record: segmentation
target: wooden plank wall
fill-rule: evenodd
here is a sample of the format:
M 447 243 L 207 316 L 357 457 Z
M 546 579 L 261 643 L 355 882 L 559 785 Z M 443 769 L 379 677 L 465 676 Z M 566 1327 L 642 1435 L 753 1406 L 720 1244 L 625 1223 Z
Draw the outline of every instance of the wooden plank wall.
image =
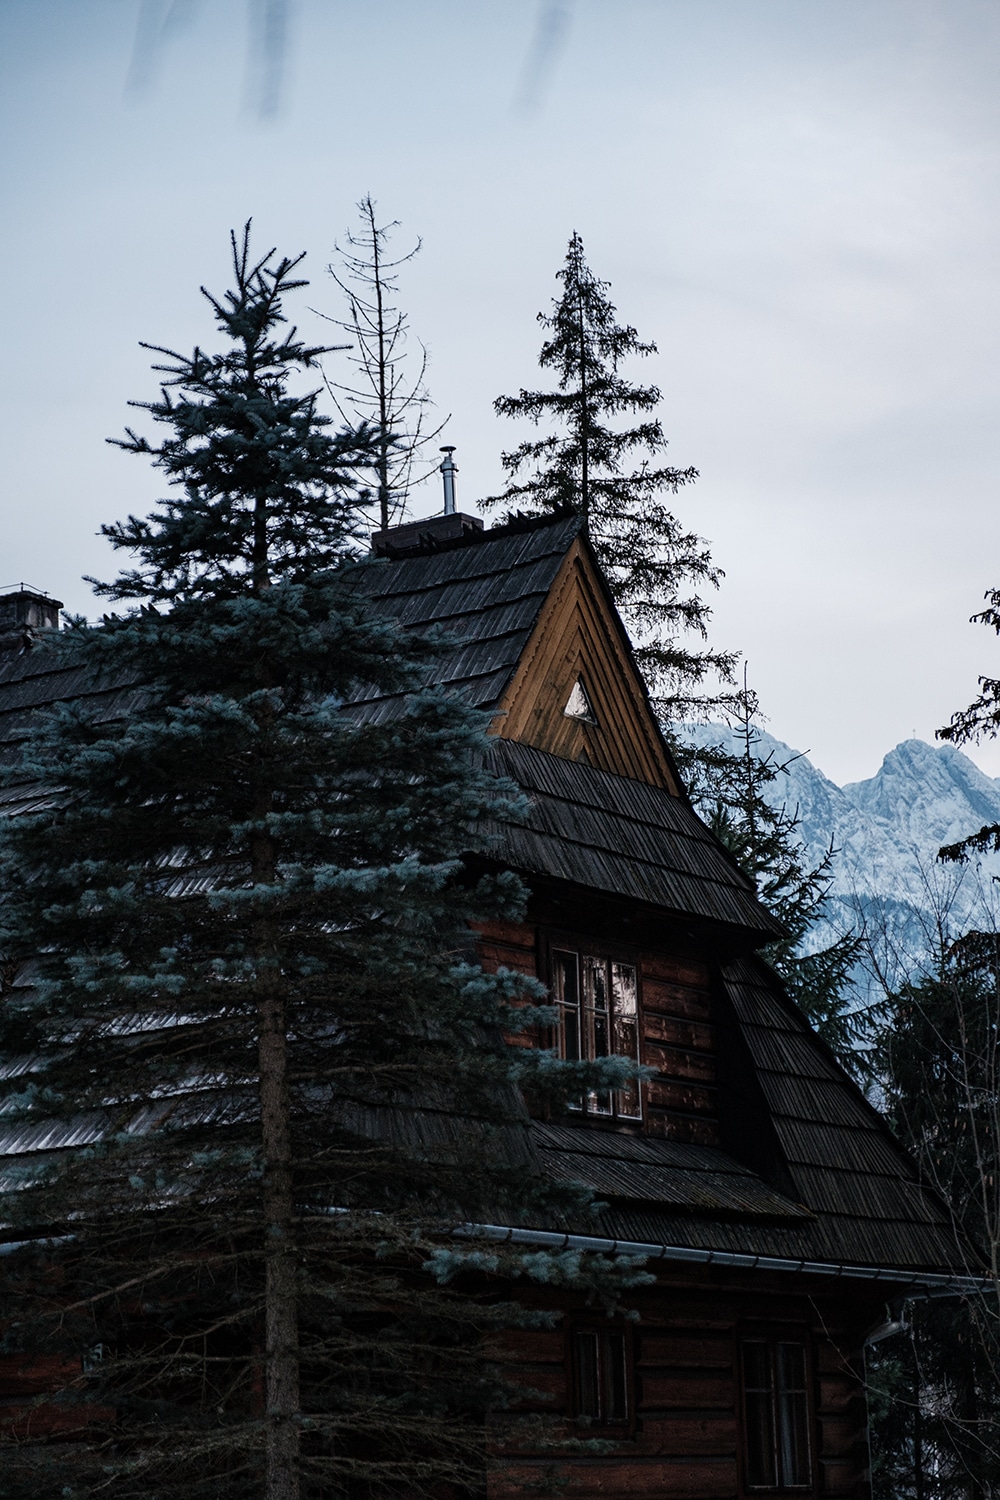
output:
M 614 617 L 592 561 L 577 538 L 567 554 L 502 701 L 493 727 L 498 734 L 573 761 L 580 761 L 678 794 L 679 790 L 641 680 L 627 649 L 621 625 Z M 564 711 L 577 679 L 582 681 L 597 722 L 591 724 L 567 717 Z
M 846 1308 L 841 1300 L 812 1299 L 797 1293 L 791 1283 L 762 1293 L 747 1285 L 706 1285 L 708 1273 L 692 1271 L 690 1282 L 633 1298 L 640 1317 L 633 1336 L 634 1430 L 627 1436 L 607 1441 L 607 1452 L 562 1456 L 560 1440 L 588 1437 L 571 1419 L 565 1327 L 509 1335 L 515 1379 L 533 1394 L 522 1400 L 505 1433 L 492 1488 L 492 1500 L 511 1500 L 548 1486 L 567 1500 L 603 1500 L 631 1496 L 667 1500 L 745 1500 L 737 1367 L 738 1330 L 747 1321 L 805 1336 L 813 1351 L 813 1378 L 815 1485 L 809 1494 L 829 1500 L 865 1500 L 868 1495 L 865 1400 L 860 1375 L 860 1329 L 872 1311 Z
M 695 960 L 646 951 L 640 959 L 640 1005 L 642 1021 L 641 1061 L 659 1073 L 643 1087 L 644 1124 L 649 1134 L 695 1144 L 718 1145 L 719 1135 L 711 1011 L 711 981 L 708 966 Z M 492 972 L 501 967 L 536 976 L 542 973 L 536 930 L 528 924 L 493 922 L 479 928 L 478 951 L 483 967 Z M 522 1045 L 538 1044 L 539 1038 L 527 1034 L 510 1038 Z
M 640 1002 L 643 1025 L 643 1063 L 658 1070 L 659 1076 L 646 1084 L 644 1091 L 644 1114 L 648 1133 L 694 1144 L 715 1145 L 719 1143 L 718 1113 L 712 1028 L 710 975 L 707 965 L 662 954 L 644 953 L 641 960 Z

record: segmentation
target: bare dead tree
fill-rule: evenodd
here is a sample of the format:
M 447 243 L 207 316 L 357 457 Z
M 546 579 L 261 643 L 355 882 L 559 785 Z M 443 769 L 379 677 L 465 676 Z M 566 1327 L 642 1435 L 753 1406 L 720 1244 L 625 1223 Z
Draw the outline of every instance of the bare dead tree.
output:
M 414 375 L 407 366 L 408 316 L 397 306 L 399 268 L 411 262 L 421 249 L 421 239 L 403 255 L 393 258 L 389 250 L 390 237 L 399 226 L 398 220 L 379 225 L 372 196 L 368 195 L 357 205 L 361 223 L 357 232 L 348 231 L 344 243 L 334 246 L 340 262 L 327 268 L 348 302 L 347 318 L 331 320 L 351 334 L 353 351 L 350 360 L 356 372 L 351 382 L 328 382 L 328 388 L 342 417 L 351 426 L 363 425 L 375 432 L 375 464 L 380 527 L 384 530 L 404 515 L 410 490 L 436 467 L 432 460 L 421 463 L 421 451 L 441 433 L 448 419 L 427 431 L 427 411 L 432 404 L 425 382 L 428 360 L 428 350 L 420 343 L 419 367 Z

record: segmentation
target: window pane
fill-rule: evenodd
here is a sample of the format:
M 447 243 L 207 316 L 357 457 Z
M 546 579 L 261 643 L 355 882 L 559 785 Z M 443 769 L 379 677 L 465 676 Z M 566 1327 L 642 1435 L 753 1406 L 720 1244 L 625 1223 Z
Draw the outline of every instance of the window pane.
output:
M 785 1486 L 808 1486 L 810 1482 L 810 1465 L 805 1350 L 803 1344 L 781 1342 L 776 1345 L 778 1453 L 781 1483 Z
M 598 1335 L 593 1332 L 576 1332 L 574 1339 L 574 1356 L 576 1387 L 576 1415 L 595 1421 L 600 1420 L 600 1393 L 598 1351 Z
M 611 965 L 613 1012 L 613 1050 L 616 1055 L 627 1057 L 638 1062 L 639 1056 L 636 971 L 633 966 L 616 962 Z M 641 1118 L 640 1094 L 638 1081 L 632 1081 L 627 1087 L 616 1092 L 616 1111 L 624 1117 Z
M 561 1022 L 561 1051 L 564 1058 L 574 1061 L 580 1059 L 579 995 L 576 953 L 557 951 L 553 953 L 553 983 L 554 999 L 560 1008 Z
M 747 1341 L 743 1342 L 743 1365 L 746 1424 L 748 1484 L 752 1487 L 776 1487 L 775 1448 L 773 1418 L 773 1392 L 770 1347 L 765 1341 Z
M 626 1343 L 624 1333 L 609 1333 L 602 1334 L 604 1419 L 608 1423 L 628 1421 L 626 1365 Z
M 611 1054 L 611 1045 L 607 961 L 601 958 L 585 955 L 582 959 L 583 977 L 583 1021 L 585 1040 L 585 1056 L 592 1059 L 605 1057 Z M 611 1114 L 611 1091 L 591 1092 L 588 1096 L 588 1107 L 596 1114 Z

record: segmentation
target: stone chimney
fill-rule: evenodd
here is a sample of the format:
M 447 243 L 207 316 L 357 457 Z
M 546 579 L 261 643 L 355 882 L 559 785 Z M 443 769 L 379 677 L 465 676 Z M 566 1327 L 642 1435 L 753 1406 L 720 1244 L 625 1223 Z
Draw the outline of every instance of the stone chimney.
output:
M 21 585 L 17 589 L 0 593 L 0 651 L 18 651 L 29 649 L 40 632 L 59 629 L 59 613 L 62 608 L 62 602 Z

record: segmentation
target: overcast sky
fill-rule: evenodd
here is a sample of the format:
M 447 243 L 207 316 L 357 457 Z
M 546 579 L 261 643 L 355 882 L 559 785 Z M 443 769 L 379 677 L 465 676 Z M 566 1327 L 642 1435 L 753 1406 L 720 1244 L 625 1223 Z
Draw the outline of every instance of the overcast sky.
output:
M 366 0 L 0 0 L 0 165 L 4 234 L 0 585 L 26 580 L 91 615 L 96 607 L 80 575 L 114 569 L 98 525 L 149 506 L 161 490 L 155 475 L 104 442 L 128 421 L 127 401 L 156 393 L 139 338 L 185 348 L 212 335 L 198 285 L 226 286 L 228 229 L 253 215 L 259 240 L 309 254 L 301 326 L 323 337 L 307 306 L 337 314 L 337 292 L 323 270 L 365 192 L 425 245 L 403 280 L 412 327 L 430 348 L 429 383 L 456 443 L 461 507 L 500 486 L 499 453 L 514 435 L 492 412 L 493 397 L 535 381 L 539 309 L 548 305 L 569 234 L 576 228 L 623 316 L 660 347 L 641 373 L 661 385 L 673 462 L 700 468 L 702 479 L 676 501 L 681 520 L 706 536 L 727 576 L 715 603 L 715 643 L 743 650 L 774 733 L 803 749 L 838 783 L 873 775 L 887 749 L 913 734 L 925 738 L 973 696 L 978 672 L 1000 675 L 1000 646 L 968 618 L 989 586 L 1000 586 L 1000 196 L 1000 3 L 990 0 Z M 972 752 L 983 768 L 1000 775 L 1000 747 Z

